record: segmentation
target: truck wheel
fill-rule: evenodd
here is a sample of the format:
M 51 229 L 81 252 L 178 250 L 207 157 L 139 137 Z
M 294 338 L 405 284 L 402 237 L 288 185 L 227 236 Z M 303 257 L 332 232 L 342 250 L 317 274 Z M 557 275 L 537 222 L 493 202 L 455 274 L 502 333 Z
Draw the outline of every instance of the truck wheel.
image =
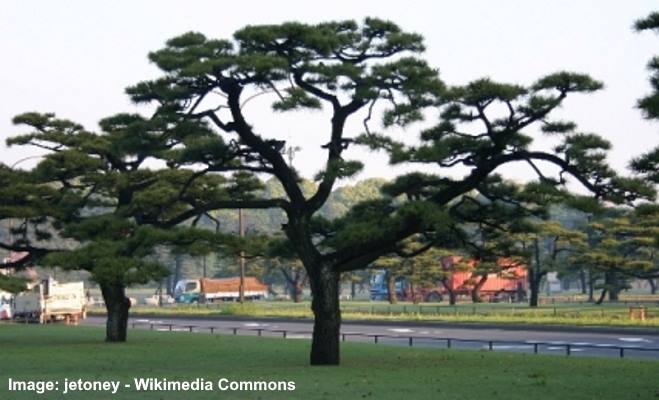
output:
M 430 292 L 426 297 L 425 301 L 428 302 L 440 302 L 442 301 L 442 297 L 440 293 L 436 292 Z

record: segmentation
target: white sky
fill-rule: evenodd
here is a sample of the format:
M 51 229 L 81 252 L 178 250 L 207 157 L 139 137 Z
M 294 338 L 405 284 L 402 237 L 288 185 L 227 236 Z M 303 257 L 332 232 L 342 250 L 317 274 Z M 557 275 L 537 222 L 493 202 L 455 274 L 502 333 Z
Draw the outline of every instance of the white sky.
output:
M 5 138 L 22 131 L 11 125 L 11 117 L 25 111 L 56 112 L 58 116 L 80 122 L 94 130 L 99 119 L 118 112 L 147 112 L 147 108 L 133 106 L 122 91 L 127 85 L 158 76 L 158 71 L 146 58 L 147 52 L 159 49 L 167 39 L 190 30 L 199 31 L 210 37 L 227 38 L 236 30 L 248 24 L 275 23 L 292 20 L 312 22 L 373 16 L 392 20 L 406 30 L 422 34 L 426 40 L 426 60 L 441 71 L 441 77 L 448 84 L 462 84 L 486 75 L 497 81 L 527 84 L 546 74 L 560 70 L 584 72 L 605 83 L 605 90 L 593 95 L 573 97 L 566 102 L 560 113 L 561 117 L 575 120 L 583 131 L 600 133 L 614 143 L 611 166 L 622 171 L 630 158 L 656 145 L 659 140 L 657 124 L 644 121 L 635 106 L 636 99 L 649 91 L 645 66 L 650 57 L 659 53 L 659 37 L 651 33 L 635 34 L 631 28 L 633 21 L 658 8 L 656 1 L 491 1 L 485 0 L 457 1 L 327 1 L 323 2 L 282 0 L 274 2 L 244 0 L 239 2 L 203 1 L 32 1 L 4 0 L 0 9 L 0 90 L 0 160 L 8 165 L 37 152 L 33 149 L 4 147 Z M 321 113 L 282 115 L 269 113 L 265 99 L 252 102 L 246 111 L 260 132 L 282 138 L 303 148 L 294 163 L 309 178 L 321 168 L 324 157 L 318 146 L 327 141 L 327 118 Z M 348 155 L 352 158 L 368 158 L 367 167 L 357 178 L 380 176 L 390 178 L 400 170 L 388 167 L 385 157 L 353 150 Z M 506 171 L 508 178 L 523 179 L 531 175 L 527 168 L 510 167 Z M 348 127 L 351 134 L 360 133 L 360 118 Z M 407 129 L 406 135 L 414 134 L 416 129 Z

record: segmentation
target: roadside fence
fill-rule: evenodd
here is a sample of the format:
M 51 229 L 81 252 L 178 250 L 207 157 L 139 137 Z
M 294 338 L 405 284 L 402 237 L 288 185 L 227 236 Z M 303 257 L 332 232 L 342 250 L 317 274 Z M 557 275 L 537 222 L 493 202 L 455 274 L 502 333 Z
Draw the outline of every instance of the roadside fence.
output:
M 563 354 L 570 356 L 587 348 L 603 350 L 612 355 L 617 355 L 620 359 L 632 355 L 637 355 L 652 353 L 659 355 L 659 347 L 621 346 L 606 344 L 578 343 L 571 343 L 551 341 L 521 341 L 469 339 L 450 337 L 435 337 L 431 336 L 379 334 L 356 332 L 341 332 L 341 341 L 346 342 L 350 339 L 354 341 L 369 342 L 376 344 L 392 344 L 405 345 L 409 347 L 420 346 L 429 347 L 443 347 L 449 349 L 457 347 L 464 348 L 474 348 L 469 346 L 476 345 L 476 349 L 490 351 L 513 348 L 535 354 L 557 354 L 549 352 L 560 349 Z M 274 329 L 259 327 L 229 326 L 217 326 L 148 322 L 135 321 L 130 323 L 133 329 L 144 329 L 174 332 L 208 332 L 212 334 L 219 334 L 223 333 L 233 335 L 245 334 L 249 335 L 288 338 L 310 338 L 313 332 L 287 329 Z

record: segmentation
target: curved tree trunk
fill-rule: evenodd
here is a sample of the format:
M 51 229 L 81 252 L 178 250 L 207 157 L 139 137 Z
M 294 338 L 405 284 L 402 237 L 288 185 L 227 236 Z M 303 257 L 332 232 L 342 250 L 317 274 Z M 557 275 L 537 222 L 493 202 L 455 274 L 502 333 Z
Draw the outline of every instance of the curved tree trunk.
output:
M 454 305 L 456 304 L 457 296 L 454 289 L 453 290 L 451 279 L 447 278 L 444 278 L 440 280 L 440 281 L 445 289 L 447 294 L 448 294 L 449 300 L 449 305 Z
M 397 304 L 398 300 L 396 290 L 395 278 L 396 278 L 393 274 L 388 271 L 386 273 L 386 278 L 388 294 L 388 300 L 390 304 Z
M 648 279 L 649 285 L 650 285 L 651 293 L 653 295 L 657 293 L 657 285 L 654 279 Z
M 339 297 L 340 286 L 339 282 L 340 274 L 329 265 L 322 264 L 317 267 L 309 269 L 308 274 L 313 296 L 312 305 L 312 310 L 314 314 L 314 324 L 310 360 L 311 365 L 338 365 L 340 360 L 339 345 L 340 328 L 341 320 Z
M 127 337 L 127 325 L 129 313 L 130 301 L 125 294 L 125 285 L 117 283 L 101 283 L 100 285 L 107 312 L 106 331 L 106 342 L 125 342 Z
M 480 295 L 480 291 L 486 282 L 488 278 L 488 275 L 480 275 L 480 277 L 478 281 L 474 286 L 471 291 L 471 296 L 473 304 L 474 303 L 479 303 L 483 302 L 483 301 Z
M 599 298 L 598 299 L 595 303 L 595 304 L 600 305 L 604 302 L 603 301 L 605 298 L 608 291 L 607 289 L 603 289 Z

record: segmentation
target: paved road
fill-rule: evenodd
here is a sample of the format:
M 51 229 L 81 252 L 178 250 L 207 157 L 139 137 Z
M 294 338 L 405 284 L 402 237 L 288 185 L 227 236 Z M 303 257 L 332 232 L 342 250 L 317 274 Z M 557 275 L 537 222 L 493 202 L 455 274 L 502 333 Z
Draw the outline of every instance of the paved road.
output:
M 533 352 L 538 341 L 537 352 L 545 354 L 566 354 L 568 343 L 570 355 L 606 356 L 620 357 L 619 345 L 625 347 L 624 356 L 659 359 L 659 332 L 652 334 L 560 331 L 480 328 L 460 327 L 449 327 L 442 324 L 396 325 L 343 322 L 341 332 L 346 335 L 346 341 L 362 341 L 375 342 L 375 337 L 360 336 L 359 334 L 378 335 L 377 342 L 381 344 L 402 345 L 409 346 L 409 336 L 413 336 L 413 346 L 447 347 L 447 340 L 438 340 L 437 338 L 452 338 L 450 346 L 454 348 L 488 349 L 492 340 L 492 350 L 499 351 Z M 187 331 L 200 332 L 210 333 L 210 326 L 215 333 L 233 334 L 233 329 L 237 327 L 237 334 L 246 335 L 257 335 L 259 329 L 261 335 L 283 337 L 282 330 L 287 330 L 286 339 L 309 339 L 312 328 L 311 321 L 278 321 L 192 318 L 146 318 L 134 317 L 128 322 L 137 328 L 150 329 L 153 323 L 153 330 L 166 331 Z M 105 317 L 91 316 L 83 323 L 95 325 L 104 325 Z M 487 342 L 468 342 L 468 340 L 478 340 Z M 657 351 L 642 351 L 651 348 Z

